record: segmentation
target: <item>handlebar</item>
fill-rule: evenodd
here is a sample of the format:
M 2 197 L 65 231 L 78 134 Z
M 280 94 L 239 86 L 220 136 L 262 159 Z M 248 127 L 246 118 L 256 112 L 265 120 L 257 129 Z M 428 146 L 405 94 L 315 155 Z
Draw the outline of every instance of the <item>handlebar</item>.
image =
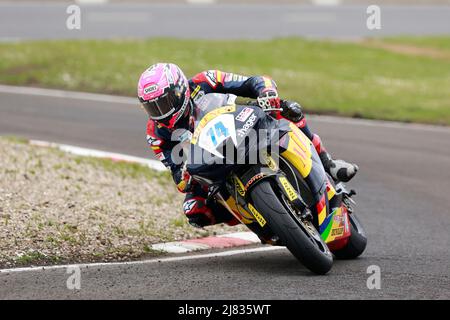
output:
M 252 100 L 248 100 L 250 101 L 247 101 L 246 105 L 259 107 L 265 112 L 279 111 L 282 112 L 283 110 L 283 108 L 265 108 L 265 109 L 260 106 L 257 101 Z

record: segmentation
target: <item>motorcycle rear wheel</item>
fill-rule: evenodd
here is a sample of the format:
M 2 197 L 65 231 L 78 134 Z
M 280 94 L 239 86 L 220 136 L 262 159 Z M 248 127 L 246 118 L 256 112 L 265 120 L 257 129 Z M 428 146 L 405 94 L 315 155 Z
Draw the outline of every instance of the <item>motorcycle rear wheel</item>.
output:
M 354 259 L 361 255 L 364 251 L 366 247 L 367 243 L 367 238 L 364 230 L 362 226 L 357 217 L 353 214 L 349 214 L 351 234 L 347 243 L 343 248 L 338 250 L 334 250 L 333 253 L 336 258 L 340 260 L 345 260 Z

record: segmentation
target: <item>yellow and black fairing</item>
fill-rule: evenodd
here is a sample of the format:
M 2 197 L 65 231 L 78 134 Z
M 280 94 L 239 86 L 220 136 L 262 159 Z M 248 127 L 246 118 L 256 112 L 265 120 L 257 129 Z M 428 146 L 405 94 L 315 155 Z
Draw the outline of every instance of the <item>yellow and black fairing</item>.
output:
M 272 183 L 277 184 L 278 188 L 290 202 L 302 213 L 305 207 L 303 202 L 297 194 L 297 193 L 271 156 L 265 155 L 265 164 L 257 164 L 246 167 L 230 176 L 227 182 L 227 192 L 219 193 L 227 199 L 222 198 L 219 202 L 232 212 L 236 218 L 259 236 L 263 240 L 269 244 L 274 234 L 263 215 L 253 205 L 249 196 L 252 189 L 264 180 L 270 179 Z
M 259 236 L 268 240 L 272 235 L 266 221 L 253 205 L 246 200 L 248 188 L 260 178 L 276 174 L 271 169 L 263 170 L 264 166 L 249 164 L 248 159 L 250 154 L 258 154 L 258 147 L 265 147 L 264 143 L 272 141 L 269 136 L 260 143 L 248 138 L 246 134 L 237 134 L 236 141 L 231 138 L 224 140 L 216 145 L 221 152 L 222 159 L 200 145 L 202 134 L 207 132 L 212 123 L 233 119 L 233 123 L 227 123 L 231 126 L 223 131 L 246 132 L 254 126 L 256 130 L 260 120 L 264 128 L 277 121 L 267 116 L 259 106 L 246 106 L 238 105 L 229 102 L 226 95 L 214 94 L 208 94 L 196 105 L 193 116 L 195 120 L 194 131 L 190 143 L 190 148 L 186 165 L 189 172 L 194 179 L 204 185 L 214 186 L 217 192 L 213 195 L 215 199 L 232 213 L 240 222 L 246 225 Z M 230 144 L 235 151 L 230 155 L 226 153 Z M 245 175 L 244 184 L 236 173 Z
M 229 188 L 231 194 L 226 201 L 226 206 L 240 217 L 240 221 L 261 237 L 269 238 L 273 235 L 262 214 L 256 210 L 248 196 L 252 189 L 262 181 L 268 179 L 277 184 L 282 196 L 291 203 L 298 213 L 304 213 L 307 206 L 311 210 L 313 223 L 317 230 L 321 231 L 326 225 L 325 220 L 330 214 L 330 208 L 338 208 L 340 202 L 335 195 L 336 191 L 329 181 L 320 159 L 312 143 L 294 124 L 287 121 L 282 120 L 275 124 L 280 136 L 278 154 L 272 150 L 271 155 L 266 155 L 265 159 L 266 163 L 246 167 L 234 173 Z M 335 240 L 327 237 L 323 240 Z
M 284 120 L 280 120 L 280 131 L 285 131 L 280 139 L 279 144 L 280 166 L 291 184 L 302 197 L 312 212 L 313 219 L 313 223 L 318 230 L 330 212 L 329 208 L 337 206 L 336 200 L 334 196 L 336 192 L 333 187 L 328 181 L 328 178 L 320 159 L 311 141 L 303 134 L 299 128 L 292 123 Z
M 187 167 L 190 174 L 195 177 L 202 178 L 206 184 L 219 184 L 227 179 L 228 193 L 222 192 L 217 193 L 219 201 L 227 208 L 243 223 L 247 225 L 257 224 L 261 228 L 267 228 L 267 224 L 262 214 L 258 212 L 251 202 L 248 196 L 250 189 L 265 179 L 270 179 L 279 185 L 277 189 L 284 193 L 289 202 L 300 208 L 303 204 L 298 195 L 303 195 L 299 185 L 303 183 L 309 191 L 303 194 L 311 194 L 312 201 L 309 207 L 313 210 L 314 223 L 317 229 L 328 214 L 327 177 L 320 160 L 310 140 L 293 124 L 285 120 L 278 121 L 268 116 L 259 107 L 249 106 L 240 106 L 229 102 L 224 95 L 213 94 L 205 96 L 195 109 L 195 129 L 191 140 L 189 156 L 208 154 L 209 150 L 199 144 L 201 136 L 209 132 L 208 128 L 221 122 L 230 122 L 230 132 L 238 131 L 245 134 L 237 136 L 237 141 L 228 138 L 222 143 L 232 143 L 239 146 L 238 151 L 242 147 L 244 151 L 238 154 L 245 156 L 269 147 L 266 151 L 274 157 L 279 156 L 279 168 L 275 165 L 269 163 L 249 164 L 242 164 L 238 161 L 216 163 L 217 156 L 209 158 L 211 161 L 197 161 L 189 158 Z M 269 136 L 258 138 L 257 143 L 246 143 L 246 134 L 251 126 L 256 130 L 268 129 Z M 279 145 L 279 150 L 271 150 L 274 142 Z M 242 122 L 237 119 L 241 114 L 245 114 Z M 223 130 L 219 131 L 224 138 L 230 136 L 222 134 Z M 217 141 L 214 147 L 223 145 Z M 251 121 L 250 127 L 243 128 Z M 223 152 L 224 159 L 229 159 Z M 273 131 L 278 135 L 272 136 Z

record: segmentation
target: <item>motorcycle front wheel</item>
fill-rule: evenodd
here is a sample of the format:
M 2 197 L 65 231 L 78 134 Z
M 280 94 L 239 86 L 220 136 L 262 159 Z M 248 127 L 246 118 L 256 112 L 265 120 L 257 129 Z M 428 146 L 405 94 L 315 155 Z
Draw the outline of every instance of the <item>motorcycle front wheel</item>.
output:
M 264 218 L 275 234 L 294 256 L 307 268 L 313 272 L 321 275 L 325 274 L 331 270 L 333 263 L 333 256 L 315 228 L 310 222 L 303 221 L 295 217 L 288 206 L 286 201 L 280 200 L 283 196 L 278 196 L 277 193 L 269 180 L 264 180 L 254 186 L 250 195 L 254 206 L 257 210 Z

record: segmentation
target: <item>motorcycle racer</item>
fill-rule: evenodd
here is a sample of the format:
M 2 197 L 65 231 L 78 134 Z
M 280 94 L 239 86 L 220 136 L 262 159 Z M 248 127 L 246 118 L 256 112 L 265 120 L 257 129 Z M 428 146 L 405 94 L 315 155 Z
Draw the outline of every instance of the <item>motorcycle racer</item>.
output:
M 356 174 L 358 167 L 354 164 L 348 163 L 342 160 L 334 160 L 324 147 L 319 136 L 311 132 L 299 104 L 295 102 L 279 99 L 276 83 L 270 78 L 266 76 L 254 76 L 248 77 L 218 70 L 210 70 L 201 72 L 188 80 L 180 68 L 174 64 L 168 63 L 158 63 L 151 66 L 142 73 L 138 83 L 138 98 L 149 117 L 147 124 L 147 141 L 158 159 L 170 170 L 179 191 L 186 193 L 183 210 L 191 225 L 199 227 L 225 222 L 229 225 L 234 225 L 239 222 L 223 207 L 216 203 L 206 203 L 207 192 L 195 184 L 188 184 L 190 176 L 188 172 L 183 169 L 183 164 L 175 163 L 172 158 L 171 154 L 178 141 L 172 141 L 171 136 L 175 129 L 183 129 L 192 130 L 190 122 L 190 113 L 194 106 L 206 93 L 223 93 L 255 99 L 262 108 L 283 109 L 275 115 L 279 118 L 283 117 L 295 123 L 312 142 L 319 155 L 325 169 L 336 181 L 348 181 Z

